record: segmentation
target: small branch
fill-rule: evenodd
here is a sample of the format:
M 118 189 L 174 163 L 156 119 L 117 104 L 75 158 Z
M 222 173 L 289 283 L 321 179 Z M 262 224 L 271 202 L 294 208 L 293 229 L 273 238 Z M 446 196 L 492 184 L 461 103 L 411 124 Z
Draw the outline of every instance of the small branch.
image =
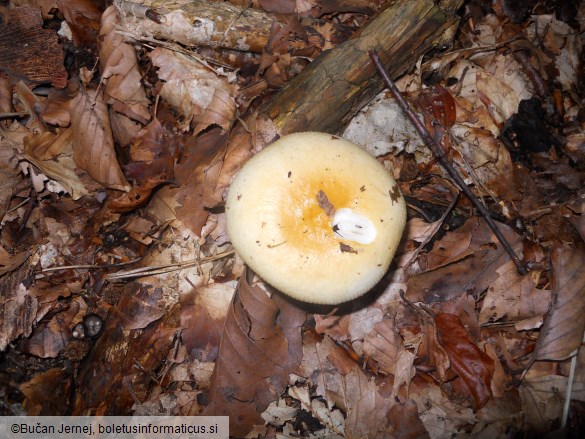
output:
M 375 50 L 369 50 L 370 57 L 377 70 L 403 110 L 412 123 L 426 145 L 434 154 L 444 169 L 481 214 L 505 250 L 509 255 L 516 266 L 517 270 L 520 275 L 526 275 L 528 272 L 518 257 L 515 252 L 494 221 L 485 205 L 480 202 L 449 162 L 440 146 L 434 141 L 424 125 L 410 106 L 403 97 L 388 73 Z
M 107 274 L 105 277 L 107 281 L 113 282 L 114 281 L 119 281 L 123 279 L 130 279 L 148 276 L 158 275 L 180 270 L 195 266 L 199 266 L 199 264 L 209 262 L 231 256 L 236 252 L 231 250 L 213 256 L 181 262 L 182 263 L 174 263 L 162 265 L 141 267 L 136 269 Z

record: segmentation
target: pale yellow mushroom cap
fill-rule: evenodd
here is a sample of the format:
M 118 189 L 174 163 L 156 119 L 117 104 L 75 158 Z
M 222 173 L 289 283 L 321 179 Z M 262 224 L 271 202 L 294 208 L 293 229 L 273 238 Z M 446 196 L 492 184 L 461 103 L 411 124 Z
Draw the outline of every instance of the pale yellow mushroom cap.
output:
M 388 269 L 404 230 L 406 215 L 405 203 L 396 182 L 383 166 L 363 149 L 348 141 L 325 133 L 306 132 L 284 136 L 249 160 L 235 177 L 229 189 L 226 204 L 228 234 L 235 249 L 245 262 L 264 280 L 282 292 L 298 300 L 319 304 L 338 304 L 352 299 L 370 290 L 382 277 Z

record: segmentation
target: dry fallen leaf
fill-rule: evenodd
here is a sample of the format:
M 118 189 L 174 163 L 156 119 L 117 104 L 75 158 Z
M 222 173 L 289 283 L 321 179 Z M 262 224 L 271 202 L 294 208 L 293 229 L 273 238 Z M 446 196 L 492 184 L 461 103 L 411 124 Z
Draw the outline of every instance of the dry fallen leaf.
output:
M 212 125 L 216 125 L 227 131 L 235 119 L 236 111 L 236 87 L 228 83 L 227 78 L 218 75 L 198 59 L 176 52 L 158 47 L 150 55 L 153 65 L 159 68 L 158 73 L 159 78 L 164 81 L 160 94 L 181 116 L 183 121 L 182 128 L 186 131 L 190 125 L 194 127 L 194 135 L 199 133 Z
M 59 412 L 64 412 L 68 400 L 69 390 L 72 383 L 71 377 L 61 368 L 51 368 L 34 376 L 28 381 L 20 385 L 20 390 L 25 396 L 24 406 L 28 415 L 35 416 L 49 415 Z M 50 398 L 46 397 L 50 394 Z
M 107 107 L 103 99 L 102 95 L 90 90 L 84 91 L 80 91 L 70 104 L 71 122 L 71 127 L 73 131 L 73 147 L 75 163 L 84 170 L 94 179 L 108 188 L 127 191 L 130 187 L 121 170 L 116 157 Z
M 494 370 L 493 360 L 471 341 L 466 330 L 455 315 L 444 313 L 436 314 L 435 321 L 442 346 L 449 356 L 450 367 L 461 379 L 463 390 L 473 397 L 475 410 L 484 406 L 491 396 L 491 382 Z
M 27 136 L 24 140 L 24 152 L 23 157 L 35 165 L 44 174 L 51 179 L 55 180 L 76 200 L 90 193 L 76 172 L 77 167 L 73 159 L 72 136 L 72 130 L 68 128 L 62 130 L 58 133 L 46 132 L 40 134 Z
M 404 402 L 395 404 L 390 410 L 388 414 L 392 428 L 391 433 L 393 438 L 398 439 L 426 439 L 431 437 L 425 428 L 418 415 L 418 409 L 416 404 L 413 400 L 409 399 Z
M 552 286 L 553 296 L 552 307 L 544 322 L 534 353 L 534 360 L 563 360 L 573 355 L 579 347 L 585 330 L 585 321 L 582 317 L 585 312 L 585 272 L 583 268 L 585 264 L 585 252 L 579 244 L 575 246 L 566 244 L 554 249 L 552 253 L 552 263 L 553 277 Z
M 499 276 L 489 287 L 483 302 L 479 317 L 479 323 L 495 322 L 500 320 L 517 322 L 535 318 L 543 319 L 550 306 L 550 291 L 536 288 L 533 276 L 519 276 L 513 261 L 509 261 L 496 270 Z
M 260 415 L 272 401 L 276 401 L 288 382 L 289 375 L 299 364 L 302 353 L 300 349 L 301 340 L 300 327 L 305 321 L 305 313 L 280 299 L 278 304 L 270 298 L 257 282 L 250 284 L 244 275 L 240 282 L 227 316 L 209 394 L 209 403 L 204 412 L 205 415 L 228 415 L 230 419 L 230 434 L 242 438 L 256 425 L 264 422 Z
M 116 25 L 120 22 L 115 6 L 109 6 L 102 15 L 99 39 L 100 59 L 100 67 L 102 74 L 102 80 L 106 83 L 105 91 L 107 103 L 112 106 L 114 113 L 120 113 L 145 125 L 150 118 L 149 103 L 141 81 L 142 75 L 138 67 L 138 62 L 135 49 L 131 44 L 125 42 L 123 36 L 116 31 Z

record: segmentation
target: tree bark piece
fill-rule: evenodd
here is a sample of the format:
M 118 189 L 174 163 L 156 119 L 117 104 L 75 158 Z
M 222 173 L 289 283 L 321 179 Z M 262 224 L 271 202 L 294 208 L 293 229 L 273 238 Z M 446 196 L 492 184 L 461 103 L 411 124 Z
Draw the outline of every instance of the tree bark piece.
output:
M 280 135 L 303 130 L 317 130 L 334 133 L 347 124 L 352 116 L 384 88 L 369 57 L 368 50 L 375 48 L 392 76 L 400 76 L 412 68 L 418 59 L 432 48 L 449 44 L 459 19 L 454 13 L 462 2 L 458 0 L 444 0 L 435 5 L 432 0 L 400 0 L 393 3 L 368 25 L 358 37 L 341 44 L 317 58 L 303 73 L 286 84 L 276 96 L 259 110 L 275 123 Z

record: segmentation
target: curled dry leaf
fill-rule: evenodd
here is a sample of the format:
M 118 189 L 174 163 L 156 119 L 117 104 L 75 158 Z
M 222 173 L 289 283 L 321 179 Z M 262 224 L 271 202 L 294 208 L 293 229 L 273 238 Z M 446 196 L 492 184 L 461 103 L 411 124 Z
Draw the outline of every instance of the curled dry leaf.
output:
M 304 323 L 305 313 L 279 298 L 272 300 L 258 283 L 251 283 L 243 275 L 230 306 L 226 320 L 209 394 L 209 404 L 204 411 L 204 415 L 228 415 L 230 419 L 230 434 L 243 438 L 255 425 L 265 423 L 260 415 L 272 401 L 276 401 L 288 382 L 289 374 L 293 372 L 300 362 L 302 353 L 300 327 Z
M 235 96 L 237 87 L 228 83 L 227 79 L 219 75 L 196 59 L 173 51 L 157 47 L 150 55 L 153 65 L 159 68 L 158 75 L 160 79 L 164 81 L 160 94 L 182 117 L 183 121 L 182 128 L 188 130 L 190 125 L 194 125 L 194 133 L 197 134 L 212 125 L 220 126 L 223 130 L 228 130 L 235 118 L 236 110 Z
M 107 106 L 104 102 L 102 95 L 90 90 L 86 92 L 80 90 L 79 94 L 70 102 L 71 126 L 73 133 L 73 144 L 74 160 L 77 165 L 84 170 L 96 181 L 111 189 L 128 191 L 130 187 L 121 170 L 116 157 Z
M 494 371 L 493 360 L 473 343 L 470 339 L 467 331 L 461 323 L 458 317 L 452 314 L 442 313 L 436 315 L 435 322 L 442 346 L 449 356 L 450 367 L 461 379 L 463 390 L 473 397 L 476 410 L 484 406 L 491 396 L 491 382 Z
M 585 328 L 585 285 L 585 250 L 580 246 L 573 246 L 566 244 L 553 249 L 551 260 L 553 273 L 552 283 L 553 297 L 552 307 L 543 325 L 534 353 L 534 360 L 563 360 L 573 355 L 581 344 Z

